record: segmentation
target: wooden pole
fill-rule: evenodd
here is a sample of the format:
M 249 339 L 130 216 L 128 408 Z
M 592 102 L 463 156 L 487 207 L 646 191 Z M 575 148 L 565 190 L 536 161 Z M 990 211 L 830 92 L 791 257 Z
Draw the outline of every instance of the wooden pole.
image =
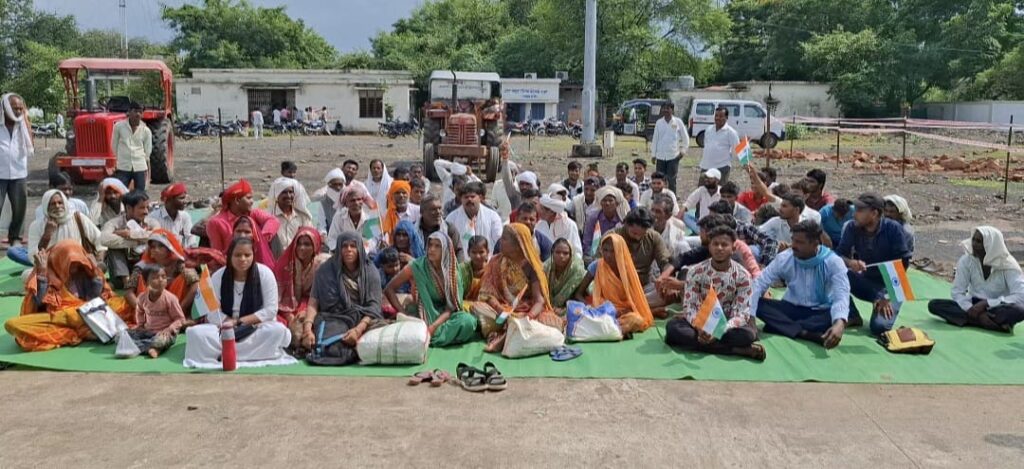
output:
M 907 134 L 907 118 L 908 117 L 904 116 L 903 121 L 902 146 L 901 176 L 903 178 L 905 178 L 905 174 L 907 158 L 906 156 Z
M 1008 204 L 1008 188 L 1010 168 L 1011 160 L 1011 155 L 1008 147 L 1006 158 L 1006 164 L 1004 178 L 1004 204 Z M 1012 146 L 1013 130 L 1013 125 L 1014 117 L 1012 114 L 1010 117 L 1010 125 L 1008 133 L 1007 147 Z
M 789 136 L 790 140 L 790 157 L 792 160 L 794 153 L 794 139 L 792 135 Z M 792 128 L 795 129 L 796 123 L 796 118 L 795 113 L 792 119 Z
M 219 141 L 220 161 L 221 180 L 222 186 L 222 191 L 226 190 L 225 179 L 224 154 L 223 142 L 222 119 L 222 113 L 221 108 L 218 108 L 218 123 L 221 127 L 221 131 L 218 132 Z
M 840 139 L 841 119 L 837 119 L 836 140 L 836 168 L 838 169 L 840 166 Z

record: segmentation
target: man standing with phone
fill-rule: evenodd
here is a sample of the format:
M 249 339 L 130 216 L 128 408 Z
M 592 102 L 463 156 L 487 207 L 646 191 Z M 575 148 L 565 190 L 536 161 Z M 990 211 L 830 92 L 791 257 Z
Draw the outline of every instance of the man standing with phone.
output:
M 673 116 L 674 104 L 670 102 L 663 105 L 661 109 L 661 118 L 656 123 L 651 145 L 652 158 L 656 166 L 656 171 L 664 174 L 671 192 L 676 193 L 676 184 L 679 162 L 689 148 L 689 136 L 684 123 L 680 118 Z

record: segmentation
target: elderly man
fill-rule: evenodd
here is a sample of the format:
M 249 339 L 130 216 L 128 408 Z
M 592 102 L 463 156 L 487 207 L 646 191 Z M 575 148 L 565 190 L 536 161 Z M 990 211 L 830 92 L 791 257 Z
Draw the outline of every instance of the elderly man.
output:
M 453 225 L 449 224 L 445 221 L 445 215 L 440 198 L 433 194 L 426 194 L 421 201 L 420 208 L 420 219 L 415 224 L 421 233 L 421 238 L 425 240 L 433 233 L 437 231 L 441 231 L 445 233 L 453 240 L 459 240 L 459 235 L 458 230 Z M 461 243 L 454 243 L 456 255 L 461 257 L 462 251 L 462 247 Z
M 87 252 L 101 258 L 107 249 L 101 242 L 101 232 L 84 213 L 69 210 L 66 196 L 62 191 L 55 189 L 50 189 L 42 197 L 41 206 L 45 208 L 44 216 L 36 219 L 29 227 L 28 236 L 28 248 L 27 257 L 30 262 L 34 260 L 37 252 L 51 248 L 59 242 L 68 239 L 75 240 L 82 244 Z
M 207 223 L 207 231 L 211 248 L 225 253 L 233 237 L 234 223 L 240 216 L 248 216 L 258 225 L 253 229 L 258 229 L 265 240 L 273 239 L 280 226 L 279 221 L 272 215 L 264 211 L 253 208 L 253 193 L 251 185 L 244 178 L 228 188 L 222 194 L 220 212 L 210 218 Z
M 123 214 L 106 222 L 102 228 L 101 242 L 108 248 L 107 258 L 107 265 L 113 285 L 118 289 L 124 288 L 133 267 L 140 259 L 142 254 L 146 247 L 152 230 L 160 226 L 157 221 L 149 217 L 148 196 L 144 191 L 132 191 L 123 198 L 125 210 Z
M 148 163 L 152 150 L 152 133 L 148 126 L 141 120 L 143 108 L 139 102 L 132 102 L 129 106 L 126 119 L 115 124 L 112 133 L 112 139 L 111 148 L 116 152 L 116 170 L 114 176 L 128 186 L 134 183 L 134 189 L 144 191 L 146 187 L 146 177 L 148 169 Z
M 660 234 L 672 258 L 690 250 L 691 246 L 687 240 L 686 232 L 687 228 L 683 222 L 674 216 L 675 204 L 675 199 L 670 197 L 671 192 L 665 191 L 665 193 L 656 195 L 650 205 L 650 210 L 654 220 L 654 230 Z
M 565 203 L 549 195 L 541 196 L 539 213 L 540 219 L 535 229 L 553 241 L 564 239 L 568 241 L 574 255 L 581 258 L 583 253 L 580 235 L 576 225 L 565 213 Z
M 27 197 L 25 182 L 28 175 L 27 168 L 27 160 L 35 153 L 24 100 L 18 95 L 11 93 L 0 95 L 0 105 L 2 105 L 4 124 L 0 130 L 0 211 L 5 199 L 9 200 L 11 208 L 11 222 L 8 229 L 8 241 L 11 246 L 19 246 L 21 242 L 21 233 L 26 211 Z
M 275 258 L 280 256 L 291 243 L 294 237 L 302 227 L 314 227 L 312 214 L 308 211 L 309 198 L 303 186 L 295 179 L 284 177 L 280 177 L 273 182 L 270 189 L 269 198 L 272 204 L 271 212 L 277 219 L 279 226 L 275 236 L 271 242 L 271 248 Z
M 161 193 L 162 206 L 155 211 L 151 216 L 161 227 L 175 235 L 184 247 L 189 248 L 197 246 L 197 241 L 191 233 L 193 225 L 192 217 L 185 209 L 188 197 L 187 188 L 183 183 L 175 183 L 165 188 Z

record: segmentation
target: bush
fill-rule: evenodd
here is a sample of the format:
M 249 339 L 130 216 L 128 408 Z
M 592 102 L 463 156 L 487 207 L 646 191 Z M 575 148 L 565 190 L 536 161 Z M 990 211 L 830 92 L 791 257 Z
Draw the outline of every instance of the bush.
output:
M 785 127 L 786 137 L 788 139 L 793 139 L 798 140 L 805 137 L 809 129 L 804 124 L 799 124 L 787 123 Z

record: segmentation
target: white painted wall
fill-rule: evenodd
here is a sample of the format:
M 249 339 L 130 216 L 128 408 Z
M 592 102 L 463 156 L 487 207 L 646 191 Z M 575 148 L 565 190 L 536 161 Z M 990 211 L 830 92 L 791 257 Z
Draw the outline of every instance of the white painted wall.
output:
M 927 119 L 1004 124 L 1009 124 L 1012 115 L 1016 124 L 1024 123 L 1024 101 L 977 101 L 975 102 L 950 102 L 928 103 L 923 104 Z
M 275 88 L 290 87 L 295 89 L 295 104 L 298 108 L 327 106 L 331 123 L 339 119 L 346 130 L 365 132 L 375 132 L 379 121 L 384 118 L 359 118 L 358 90 L 363 89 L 385 89 L 383 103 L 393 105 L 396 119 L 408 120 L 410 115 L 410 91 L 414 88 L 410 73 L 398 71 L 283 70 L 218 69 L 193 69 L 193 77 L 176 80 L 177 111 L 179 115 L 190 117 L 195 114 L 216 116 L 219 106 L 225 120 L 237 119 L 248 120 L 248 102 L 247 89 L 266 87 Z M 199 88 L 200 94 L 193 94 L 193 88 Z
M 506 104 L 529 103 L 533 106 L 544 104 L 545 118 L 558 116 L 558 106 L 560 99 L 560 79 L 550 79 L 502 78 L 502 99 Z M 525 111 L 529 116 L 529 105 Z

